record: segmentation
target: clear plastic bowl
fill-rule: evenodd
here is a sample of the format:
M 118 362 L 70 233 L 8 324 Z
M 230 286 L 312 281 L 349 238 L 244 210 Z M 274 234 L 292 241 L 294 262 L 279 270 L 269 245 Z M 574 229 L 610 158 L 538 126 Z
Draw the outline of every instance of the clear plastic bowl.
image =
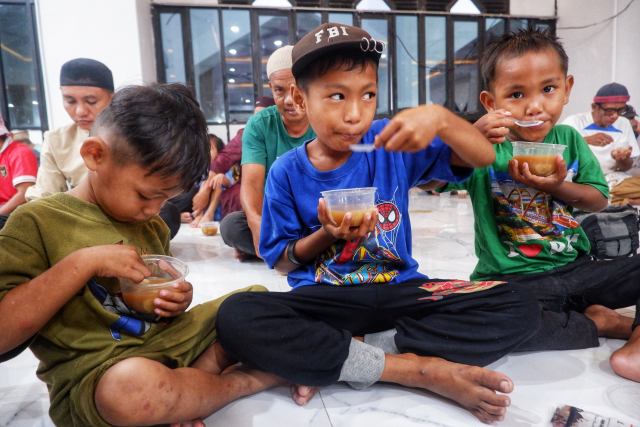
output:
M 214 236 L 218 233 L 219 227 L 219 222 L 215 221 L 210 221 L 212 222 L 208 222 L 200 223 L 199 225 L 204 235 L 209 236 Z
M 554 174 L 557 170 L 556 158 L 558 154 L 562 154 L 566 146 L 557 144 L 538 143 L 523 141 L 512 142 L 513 150 L 513 158 L 518 161 L 518 167 L 522 170 L 523 163 L 527 163 L 532 174 L 539 176 L 548 176 Z
M 372 212 L 375 208 L 375 201 L 376 187 L 367 187 L 365 188 L 360 188 L 337 190 L 325 191 L 321 192 L 326 202 L 326 206 L 330 217 L 336 225 L 340 225 L 347 212 L 351 212 L 352 216 L 350 227 L 356 227 L 361 225 L 367 212 Z
M 128 307 L 133 310 L 140 313 L 154 313 L 155 306 L 153 302 L 155 298 L 159 297 L 159 292 L 164 289 L 177 291 L 171 287 L 175 283 L 183 281 L 187 275 L 189 271 L 187 264 L 176 258 L 160 255 L 141 256 L 145 264 L 151 271 L 151 275 L 138 284 L 134 283 L 129 278 L 119 278 L 123 298 Z

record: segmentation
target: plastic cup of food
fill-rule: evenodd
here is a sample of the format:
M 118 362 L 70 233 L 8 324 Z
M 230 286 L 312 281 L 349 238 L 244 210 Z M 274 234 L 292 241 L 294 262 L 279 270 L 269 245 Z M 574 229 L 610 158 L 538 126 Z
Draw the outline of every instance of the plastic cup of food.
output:
M 518 166 L 521 171 L 524 163 L 528 164 L 530 172 L 534 175 L 545 177 L 556 173 L 557 169 L 556 159 L 558 154 L 562 154 L 566 146 L 557 144 L 538 143 L 525 141 L 517 141 L 512 142 L 513 150 L 513 158 L 518 161 Z
M 367 212 L 373 212 L 376 206 L 375 201 L 376 187 L 360 188 L 348 189 L 325 191 L 321 192 L 326 202 L 326 207 L 329 215 L 333 222 L 339 227 L 348 211 L 352 216 L 350 226 L 356 227 L 361 225 Z
M 147 256 L 142 256 L 143 261 L 151 271 L 151 275 L 139 283 L 135 283 L 127 278 L 119 278 L 123 299 L 129 308 L 139 313 L 153 313 L 155 308 L 154 299 L 159 297 L 160 290 L 170 290 L 179 292 L 171 286 L 175 283 L 184 281 L 189 271 L 187 264 L 176 258 L 160 255 L 149 255 Z
M 200 224 L 200 227 L 204 235 L 209 236 L 215 236 L 218 232 L 219 226 L 219 222 L 213 221 L 209 222 L 205 222 Z

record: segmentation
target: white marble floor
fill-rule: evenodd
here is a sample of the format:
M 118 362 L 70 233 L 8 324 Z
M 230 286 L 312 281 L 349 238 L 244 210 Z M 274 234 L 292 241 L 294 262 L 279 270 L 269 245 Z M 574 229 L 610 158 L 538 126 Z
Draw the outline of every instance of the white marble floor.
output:
M 419 426 L 462 427 L 483 425 L 462 408 L 429 392 L 386 384 L 377 384 L 364 391 L 355 391 L 342 383 L 322 389 L 310 403 L 302 408 L 294 404 L 285 388 L 276 389 L 238 400 L 205 420 L 207 426 L 260 427 L 325 427 Z M 636 425 L 640 424 L 640 385 L 614 375 L 608 363 L 609 355 L 622 345 L 623 341 L 601 339 L 600 347 L 581 351 L 547 352 L 509 355 L 488 367 L 512 377 L 516 386 L 506 420 L 498 424 L 506 427 L 547 426 L 557 404 L 570 404 L 589 411 Z M 473 251 L 473 218 L 469 199 L 431 196 L 417 191 L 411 194 L 411 218 L 413 229 L 414 254 L 421 266 L 421 271 L 432 277 L 467 279 L 476 261 Z M 191 271 L 188 277 L 195 287 L 194 304 L 218 297 L 235 289 L 253 284 L 260 284 L 272 291 L 285 291 L 289 289 L 286 278 L 269 269 L 261 262 L 238 263 L 233 256 L 233 250 L 225 246 L 219 236 L 206 237 L 199 231 L 184 226 L 171 244 L 174 255 L 188 263 Z M 0 426 L 22 427 L 53 426 L 46 412 L 49 406 L 46 387 L 35 376 L 37 362 L 28 350 L 15 359 L 0 365 Z M 619 386 L 636 388 L 636 401 L 621 408 L 607 398 L 607 391 Z

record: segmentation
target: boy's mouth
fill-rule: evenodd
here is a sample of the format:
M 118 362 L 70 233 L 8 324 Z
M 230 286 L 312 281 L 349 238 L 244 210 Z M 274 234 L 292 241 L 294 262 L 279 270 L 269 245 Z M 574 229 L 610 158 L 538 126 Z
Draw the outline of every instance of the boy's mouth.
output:
M 351 142 L 359 140 L 360 134 L 346 134 L 342 133 L 341 136 L 345 141 L 347 141 Z

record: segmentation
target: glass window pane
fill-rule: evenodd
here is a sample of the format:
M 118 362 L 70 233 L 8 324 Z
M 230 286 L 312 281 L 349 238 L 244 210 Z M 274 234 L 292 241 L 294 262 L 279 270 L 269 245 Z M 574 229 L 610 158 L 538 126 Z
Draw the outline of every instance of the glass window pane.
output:
M 32 54 L 35 43 L 33 34 L 28 31 L 29 26 L 26 5 L 0 5 L 0 41 L 2 45 L 2 63 L 3 67 L 0 71 L 4 77 L 6 98 L 9 114 L 7 120 L 12 128 L 21 128 L 40 127 L 41 123 L 39 111 L 39 101 L 36 89 L 36 77 L 35 60 Z
M 454 24 L 454 111 L 472 113 L 478 111 L 479 95 L 478 49 L 478 23 L 475 21 L 456 21 Z
M 177 13 L 160 13 L 160 20 L 161 32 L 164 61 L 166 82 L 171 83 L 176 82 L 185 83 L 186 79 L 184 55 L 181 19 L 181 15 Z
M 485 45 L 487 45 L 504 34 L 505 32 L 505 27 L 506 23 L 504 18 L 487 18 L 485 22 L 486 33 L 485 38 Z
M 432 104 L 445 105 L 447 93 L 446 82 L 446 18 L 441 16 L 425 16 L 425 58 L 426 80 L 426 104 Z
M 402 109 L 410 107 L 417 106 L 419 102 L 418 79 L 419 74 L 418 63 L 418 20 L 417 16 L 398 15 L 396 18 L 396 49 L 397 53 L 396 64 L 397 86 L 397 95 L 398 109 Z
M 208 122 L 221 123 L 226 121 L 224 102 L 223 78 L 221 60 L 221 52 L 218 9 L 191 9 L 191 30 L 192 34 L 195 88 L 197 98 Z
M 328 22 L 348 25 L 353 26 L 353 14 L 349 13 L 329 13 L 328 16 Z
M 251 38 L 250 15 L 249 10 L 222 10 L 223 25 L 224 49 L 227 71 L 227 89 L 229 105 L 229 122 L 245 122 L 253 112 L 254 104 L 254 97 Z
M 361 28 L 368 32 L 372 38 L 385 43 L 385 48 L 379 62 L 378 75 L 378 84 L 377 107 L 376 114 L 380 114 L 385 115 L 390 113 L 389 102 L 389 63 L 388 56 L 389 52 L 388 47 L 388 24 L 386 19 L 362 19 L 362 23 Z
M 520 29 L 527 29 L 528 27 L 528 20 L 526 19 L 511 19 L 510 22 L 510 31 L 515 32 Z
M 298 41 L 311 31 L 321 25 L 322 21 L 321 13 L 301 13 L 296 13 L 297 21 L 297 41 Z
M 542 30 L 546 30 L 549 29 L 550 26 L 548 22 L 544 22 L 540 21 L 541 22 L 537 22 L 536 27 L 537 28 Z
M 278 16 L 260 15 L 259 20 L 260 52 L 262 64 L 262 75 L 263 87 L 270 96 L 266 71 L 266 65 L 269 58 L 274 51 L 281 47 L 289 44 L 289 35 L 288 31 L 289 25 L 289 20 L 287 16 Z

